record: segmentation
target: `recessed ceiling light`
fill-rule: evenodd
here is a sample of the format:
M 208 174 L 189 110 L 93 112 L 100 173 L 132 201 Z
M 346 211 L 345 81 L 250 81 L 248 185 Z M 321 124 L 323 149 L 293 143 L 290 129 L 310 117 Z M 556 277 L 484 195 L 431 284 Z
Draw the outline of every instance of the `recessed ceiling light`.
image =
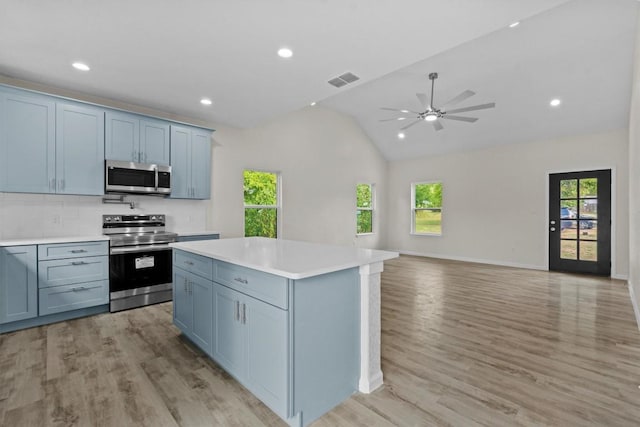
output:
M 403 121 L 401 120 L 406 120 L 406 118 L 404 117 L 400 117 L 396 120 Z
M 515 22 L 509 25 L 509 28 L 513 28 L 517 27 L 520 23 L 519 21 L 517 22 Z
M 403 113 L 409 113 L 409 111 L 407 110 L 399 110 Z
M 554 99 L 550 101 L 550 105 L 554 107 L 556 107 L 560 105 L 561 104 L 561 100 L 559 99 Z
M 405 138 L 405 134 L 401 132 L 399 133 L 397 134 L 399 135 L 397 135 L 399 139 L 403 139 Z
M 90 69 L 91 68 L 87 65 L 83 63 L 79 62 L 75 62 L 71 65 L 78 70 L 85 71 L 89 71 Z
M 293 53 L 291 49 L 287 48 L 282 48 L 278 50 L 278 55 L 283 58 L 288 58 L 292 57 Z
M 310 106 L 315 106 L 316 104 L 315 100 L 314 102 L 312 102 L 311 101 Z
M 206 98 L 202 98 L 200 101 L 201 104 L 205 105 L 209 106 L 207 105 L 212 105 L 212 101 L 210 99 Z

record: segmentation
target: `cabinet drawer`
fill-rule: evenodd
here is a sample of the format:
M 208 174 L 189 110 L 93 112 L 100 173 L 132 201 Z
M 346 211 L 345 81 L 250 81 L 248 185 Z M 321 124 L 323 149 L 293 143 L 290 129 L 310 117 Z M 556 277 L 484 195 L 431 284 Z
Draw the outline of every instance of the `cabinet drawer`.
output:
M 209 258 L 186 252 L 180 250 L 174 249 L 173 253 L 174 259 L 174 266 L 210 280 L 213 280 L 213 260 Z
M 108 241 L 97 241 L 93 242 L 77 242 L 53 244 L 42 245 L 38 245 L 38 260 L 40 261 L 56 259 L 75 258 L 93 256 L 108 255 Z
M 87 282 L 103 280 L 108 280 L 109 276 L 109 265 L 108 256 L 99 256 L 95 257 L 91 257 L 43 261 L 38 262 L 38 272 L 39 276 L 38 287 L 43 288 Z
M 100 281 L 39 289 L 39 316 L 90 307 L 109 303 L 109 288 L 108 280 Z
M 219 283 L 268 303 L 284 309 L 288 309 L 288 292 L 287 279 L 283 277 L 228 263 L 220 261 L 215 261 L 213 280 Z

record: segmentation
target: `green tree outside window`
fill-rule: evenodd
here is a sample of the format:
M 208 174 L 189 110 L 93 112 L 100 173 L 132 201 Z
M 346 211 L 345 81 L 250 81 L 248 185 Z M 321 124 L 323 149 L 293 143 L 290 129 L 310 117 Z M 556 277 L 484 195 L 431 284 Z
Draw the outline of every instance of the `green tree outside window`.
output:
M 373 185 L 369 184 L 357 184 L 356 190 L 357 206 L 357 234 L 373 233 Z
M 251 237 L 256 236 L 277 238 L 278 193 L 278 175 L 275 173 L 251 170 L 244 170 L 244 194 L 245 216 L 245 237 Z
M 413 232 L 417 234 L 434 234 L 438 235 L 442 234 L 442 182 L 433 182 L 431 183 L 419 183 L 413 184 Z

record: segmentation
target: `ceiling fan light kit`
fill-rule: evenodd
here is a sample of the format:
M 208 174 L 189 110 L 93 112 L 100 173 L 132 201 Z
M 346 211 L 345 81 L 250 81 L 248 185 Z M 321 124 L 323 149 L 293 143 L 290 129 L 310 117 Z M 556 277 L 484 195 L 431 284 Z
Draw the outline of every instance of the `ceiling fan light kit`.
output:
M 431 81 L 431 97 L 429 102 L 426 94 L 417 92 L 416 96 L 424 111 L 416 111 L 405 109 L 399 109 L 383 107 L 380 109 L 408 115 L 412 115 L 415 120 L 401 128 L 401 132 L 423 121 L 430 122 L 436 131 L 445 129 L 439 119 L 443 119 L 459 121 L 470 123 L 476 122 L 478 118 L 462 116 L 456 116 L 451 114 L 494 108 L 496 103 L 489 103 L 455 109 L 447 111 L 447 107 L 453 106 L 462 102 L 474 95 L 475 91 L 467 90 L 446 102 L 438 108 L 434 108 L 434 91 L 435 81 L 438 77 L 438 73 L 429 73 L 428 77 Z M 406 117 L 402 116 L 389 119 L 382 119 L 381 122 L 407 119 L 412 117 Z

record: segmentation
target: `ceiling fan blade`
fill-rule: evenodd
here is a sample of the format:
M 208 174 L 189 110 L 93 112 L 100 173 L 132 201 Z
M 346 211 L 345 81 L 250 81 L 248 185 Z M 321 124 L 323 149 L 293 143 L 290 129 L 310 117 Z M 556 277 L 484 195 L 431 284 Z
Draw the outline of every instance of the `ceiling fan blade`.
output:
M 427 95 L 423 93 L 416 93 L 416 95 L 420 103 L 424 110 L 427 110 L 429 106 Z
M 474 95 L 476 93 L 470 90 L 467 90 L 450 100 L 444 103 L 439 109 L 443 109 L 447 107 L 447 106 L 451 106 L 459 103 L 465 100 Z
M 456 116 L 451 116 L 447 114 L 448 115 L 443 115 L 442 118 L 445 119 L 461 121 L 468 122 L 472 123 L 477 121 L 479 119 L 477 118 L 468 117 Z
M 381 110 L 391 111 L 398 112 L 406 114 L 411 113 L 419 115 L 420 113 L 411 110 L 401 109 L 392 108 L 384 107 L 380 107 Z
M 380 119 L 379 122 L 397 121 L 400 121 L 408 119 L 405 117 L 395 117 L 397 118 Z
M 421 119 L 419 119 L 401 128 L 401 130 L 405 130 L 416 124 L 422 122 L 420 121 L 424 121 Z
M 444 128 L 442 124 L 441 124 L 439 120 L 435 120 L 437 121 L 433 121 L 432 124 L 436 131 L 439 131 L 443 129 Z
M 447 111 L 447 113 L 459 113 L 478 110 L 494 108 L 495 107 L 495 103 L 486 103 L 488 104 L 483 104 L 474 106 L 466 107 Z

